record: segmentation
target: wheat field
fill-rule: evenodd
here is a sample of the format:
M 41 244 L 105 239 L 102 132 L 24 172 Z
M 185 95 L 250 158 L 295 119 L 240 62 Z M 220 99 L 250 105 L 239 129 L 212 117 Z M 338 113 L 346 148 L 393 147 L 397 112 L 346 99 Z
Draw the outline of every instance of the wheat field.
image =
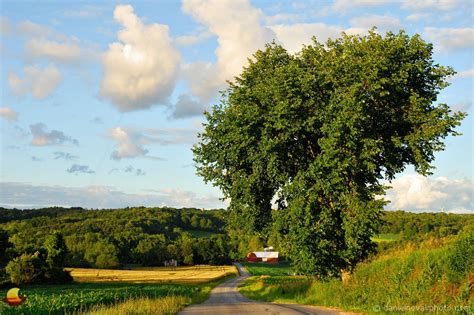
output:
M 237 273 L 236 266 L 209 266 L 183 266 L 173 268 L 167 267 L 148 267 L 132 268 L 124 270 L 114 269 L 71 268 L 65 268 L 69 271 L 76 282 L 123 282 L 136 283 L 149 282 L 196 283 L 202 283 L 218 279 L 233 273 Z

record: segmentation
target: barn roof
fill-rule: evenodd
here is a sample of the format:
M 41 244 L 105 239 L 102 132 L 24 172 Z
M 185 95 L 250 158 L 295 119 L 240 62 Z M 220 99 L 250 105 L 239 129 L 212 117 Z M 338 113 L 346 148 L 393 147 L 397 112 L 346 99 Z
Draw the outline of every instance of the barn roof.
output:
M 258 258 L 278 258 L 279 252 L 253 252 L 257 257 Z

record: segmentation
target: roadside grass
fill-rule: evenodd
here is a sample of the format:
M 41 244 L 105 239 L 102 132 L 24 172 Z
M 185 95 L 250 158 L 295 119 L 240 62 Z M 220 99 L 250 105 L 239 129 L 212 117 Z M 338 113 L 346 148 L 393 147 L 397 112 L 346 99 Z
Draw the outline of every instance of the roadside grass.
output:
M 281 262 L 277 264 L 255 263 L 248 263 L 244 262 L 242 264 L 251 275 L 256 276 L 260 276 L 264 275 L 271 276 L 287 276 L 292 274 L 291 266 L 289 262 Z
M 4 303 L 0 303 L 0 314 L 86 314 L 91 311 L 96 312 L 114 312 L 114 307 L 118 307 L 115 311 L 120 312 L 134 306 L 139 310 L 142 302 L 149 306 L 143 306 L 145 311 L 148 307 L 152 307 L 164 310 L 180 309 L 188 304 L 201 303 L 207 299 L 213 287 L 236 274 L 235 273 L 223 273 L 221 277 L 210 282 L 198 284 L 194 283 L 129 283 L 119 282 L 115 283 L 110 281 L 90 283 L 76 283 L 64 285 L 39 285 L 21 286 L 21 292 L 29 297 L 21 306 L 13 308 Z M 0 295 L 5 296 L 8 287 L 0 291 Z
M 183 296 L 165 296 L 167 297 L 155 298 L 156 299 L 144 298 L 130 299 L 124 302 L 111 306 L 103 306 L 101 305 L 93 307 L 89 312 L 83 313 L 90 315 L 123 315 L 138 314 L 142 315 L 167 314 L 176 314 L 187 302 L 187 298 Z
M 251 277 L 239 287 L 240 292 L 249 298 L 266 301 L 317 305 L 367 313 L 392 313 L 409 312 L 413 313 L 434 312 L 442 312 L 464 314 L 472 314 L 474 310 L 474 230 L 470 230 L 457 237 L 450 237 L 442 239 L 432 238 L 420 244 L 405 244 L 385 251 L 375 257 L 370 261 L 360 264 L 352 275 L 342 281 L 338 279 L 325 282 L 317 281 L 298 282 L 296 277 Z M 272 278 L 278 279 L 279 283 L 271 283 Z
M 215 281 L 199 285 L 197 291 L 190 296 L 172 295 L 156 298 L 132 298 L 120 303 L 108 306 L 109 305 L 97 305 L 93 307 L 88 311 L 80 314 L 97 315 L 116 315 L 143 314 L 147 315 L 160 314 L 176 314 L 184 307 L 191 304 L 199 304 L 208 299 L 212 289 L 219 284 L 237 275 L 235 274 L 227 276 Z

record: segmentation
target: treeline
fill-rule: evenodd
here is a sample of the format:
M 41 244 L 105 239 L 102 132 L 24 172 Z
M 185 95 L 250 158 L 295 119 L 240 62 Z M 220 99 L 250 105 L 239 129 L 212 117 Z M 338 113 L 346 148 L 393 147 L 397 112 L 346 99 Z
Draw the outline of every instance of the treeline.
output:
M 380 233 L 386 233 L 399 234 L 405 239 L 411 239 L 419 235 L 429 235 L 438 237 L 442 237 L 450 235 L 455 235 L 462 231 L 465 226 L 472 225 L 474 229 L 474 215 L 470 214 L 435 213 L 413 213 L 402 211 L 385 211 L 383 214 L 383 223 L 379 229 Z
M 34 270 L 34 275 L 24 276 L 20 282 L 51 282 L 68 280 L 67 276 L 59 271 L 64 267 L 121 268 L 136 264 L 146 266 L 163 266 L 164 261 L 174 259 L 181 265 L 206 264 L 227 264 L 234 260 L 243 259 L 249 251 L 260 250 L 267 246 L 271 246 L 280 251 L 280 257 L 287 255 L 280 248 L 281 237 L 277 231 L 270 231 L 266 236 L 258 234 L 247 236 L 227 227 L 227 210 L 203 210 L 191 208 L 176 209 L 172 208 L 147 208 L 143 207 L 107 210 L 88 210 L 80 208 L 63 208 L 55 207 L 35 210 L 0 209 L 0 268 L 2 281 L 16 281 L 20 274 L 29 274 L 28 270 Z M 474 215 L 463 215 L 439 213 L 425 213 L 417 214 L 400 211 L 382 213 L 384 223 L 380 228 L 379 233 L 390 233 L 402 235 L 402 239 L 414 239 L 418 236 L 428 234 L 440 237 L 459 233 L 466 225 L 474 224 Z M 59 252 L 61 259 L 51 258 Z
M 22 270 L 26 267 L 37 271 L 34 276 L 24 278 L 21 282 L 45 282 L 42 274 L 48 275 L 49 271 L 42 267 L 49 256 L 45 249 L 50 237 L 59 237 L 63 245 L 61 265 L 55 266 L 107 268 L 119 268 L 133 263 L 148 266 L 162 266 L 165 260 L 174 259 L 180 264 L 222 264 L 229 263 L 228 237 L 225 233 L 225 212 L 221 210 L 212 210 L 204 211 L 195 209 L 149 208 L 142 207 L 111 210 L 89 210 L 78 208 L 67 209 L 55 207 L 35 210 L 0 209 L 0 231 L 4 237 L 0 243 L 2 258 L 0 265 L 4 279 L 13 279 L 12 269 Z M 64 279 L 63 275 L 57 274 L 49 277 L 53 281 Z M 17 266 L 11 269 L 14 260 Z M 207 236 L 200 238 L 195 236 Z

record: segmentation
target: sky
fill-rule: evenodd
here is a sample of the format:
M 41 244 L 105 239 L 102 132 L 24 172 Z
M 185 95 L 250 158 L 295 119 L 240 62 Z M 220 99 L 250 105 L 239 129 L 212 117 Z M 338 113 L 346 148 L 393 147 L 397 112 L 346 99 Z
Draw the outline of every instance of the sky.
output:
M 204 121 L 202 113 L 219 101 L 219 91 L 240 72 L 254 52 L 273 40 L 295 54 L 315 36 L 321 43 L 342 33 L 364 34 L 375 25 L 379 33 L 403 29 L 410 35 L 419 34 L 434 45 L 435 63 L 453 67 L 458 73 L 448 81 L 452 84 L 440 93 L 438 102 L 447 104 L 455 111 L 462 110 L 469 114 L 458 129 L 462 136 L 446 138 L 446 151 L 437 153 L 433 175 L 424 178 L 409 167 L 389 184 L 393 187 L 387 192 L 388 210 L 464 212 L 474 213 L 473 151 L 473 48 L 474 44 L 473 3 L 468 0 L 353 0 L 318 1 L 172 0 L 127 2 L 109 1 L 2 1 L 0 5 L 1 100 L 0 105 L 0 206 L 22 208 L 49 206 L 81 206 L 87 208 L 109 208 L 133 206 L 161 206 L 211 208 L 227 207 L 219 189 L 203 182 L 195 173 L 191 150 Z

